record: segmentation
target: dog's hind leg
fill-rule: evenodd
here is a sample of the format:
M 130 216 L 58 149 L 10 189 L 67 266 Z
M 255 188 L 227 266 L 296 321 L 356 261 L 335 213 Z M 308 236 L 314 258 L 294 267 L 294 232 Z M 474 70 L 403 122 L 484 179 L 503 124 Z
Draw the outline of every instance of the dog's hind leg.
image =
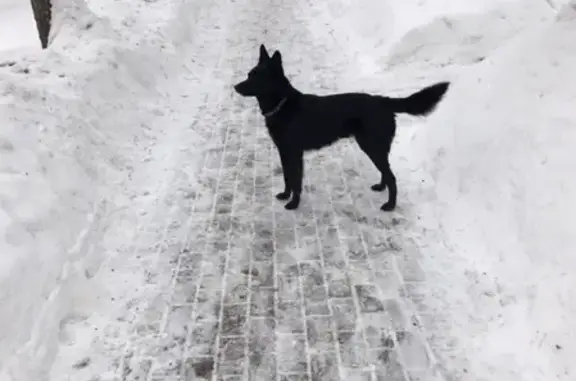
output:
M 378 191 L 383 191 L 387 186 L 389 194 L 389 198 L 387 202 L 381 206 L 380 210 L 387 211 L 391 211 L 396 208 L 397 196 L 397 183 L 396 178 L 391 169 L 388 158 L 388 150 L 380 144 L 377 139 L 368 139 L 361 135 L 357 135 L 356 139 L 360 147 L 369 157 L 381 173 L 381 182 L 372 186 L 371 189 Z
M 371 188 L 373 191 L 380 192 L 385 190 L 386 188 L 386 184 L 384 176 L 381 176 L 381 181 L 378 183 L 371 186 Z
M 303 165 L 303 152 L 290 152 L 286 158 L 287 160 L 287 165 L 286 169 L 287 171 L 287 175 L 288 185 L 292 191 L 292 199 L 285 205 L 285 209 L 290 210 L 298 208 L 300 202 L 300 198 L 302 190 L 302 185 L 304 172 Z

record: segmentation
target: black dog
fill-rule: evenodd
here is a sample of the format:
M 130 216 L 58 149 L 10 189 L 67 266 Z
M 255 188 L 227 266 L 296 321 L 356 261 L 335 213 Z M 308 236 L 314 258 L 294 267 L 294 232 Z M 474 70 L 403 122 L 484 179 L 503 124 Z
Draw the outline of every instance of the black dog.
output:
M 303 152 L 311 150 L 316 150 L 332 144 L 342 138 L 354 137 L 362 150 L 367 154 L 381 173 L 380 183 L 373 185 L 371 189 L 375 191 L 382 191 L 388 187 L 389 193 L 389 200 L 380 209 L 389 212 L 396 207 L 397 191 L 396 179 L 390 167 L 388 158 L 396 128 L 395 113 L 407 113 L 413 115 L 423 116 L 432 112 L 450 86 L 448 82 L 437 83 L 406 98 L 393 98 L 363 93 L 351 93 L 322 96 L 301 93 L 292 86 L 284 74 L 281 56 L 278 50 L 270 57 L 265 47 L 261 44 L 259 62 L 248 74 L 248 78 L 234 87 L 239 95 L 256 97 L 265 120 L 269 133 L 279 152 L 283 171 L 285 186 L 284 191 L 275 196 L 280 200 L 292 199 L 284 206 L 288 210 L 295 209 L 299 206 L 303 177 Z

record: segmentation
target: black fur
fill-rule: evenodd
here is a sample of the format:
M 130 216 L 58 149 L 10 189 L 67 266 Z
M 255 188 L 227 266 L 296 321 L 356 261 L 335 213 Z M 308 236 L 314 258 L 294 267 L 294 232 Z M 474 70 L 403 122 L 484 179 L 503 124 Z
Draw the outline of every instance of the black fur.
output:
M 284 74 L 280 52 L 277 51 L 270 57 L 265 47 L 261 44 L 259 62 L 249 73 L 247 79 L 234 86 L 236 92 L 243 96 L 253 96 L 257 99 L 271 137 L 279 152 L 283 171 L 285 186 L 284 191 L 275 196 L 280 200 L 292 199 L 285 205 L 285 209 L 295 209 L 299 206 L 304 172 L 303 163 L 303 152 L 311 150 L 316 150 L 332 144 L 342 138 L 354 137 L 362 150 L 367 154 L 381 173 L 381 181 L 370 188 L 375 191 L 382 191 L 388 187 L 389 199 L 380 209 L 390 211 L 395 208 L 397 200 L 397 190 L 396 179 L 390 167 L 388 158 L 396 128 L 395 113 L 405 113 L 424 116 L 432 112 L 450 86 L 448 82 L 437 83 L 405 98 L 393 98 L 363 93 L 350 93 L 321 96 L 301 93 L 292 86 Z

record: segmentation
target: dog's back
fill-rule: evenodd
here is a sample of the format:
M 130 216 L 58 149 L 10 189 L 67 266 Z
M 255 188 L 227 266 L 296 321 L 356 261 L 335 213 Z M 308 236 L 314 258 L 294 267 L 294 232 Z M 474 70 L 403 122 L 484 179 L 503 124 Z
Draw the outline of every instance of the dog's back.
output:
M 434 109 L 448 88 L 448 83 L 440 83 L 424 89 L 406 98 L 394 98 L 364 93 L 344 93 L 320 96 L 311 94 L 300 94 L 296 104 L 291 105 L 291 111 L 270 122 L 270 127 L 276 126 L 280 129 L 285 129 L 286 137 L 299 146 L 304 150 L 315 150 L 331 144 L 340 139 L 361 134 L 368 135 L 388 141 L 392 139 L 395 133 L 395 113 L 408 113 L 412 115 L 426 115 Z
M 308 94 L 302 94 L 294 108 L 293 112 L 271 121 L 270 126 L 285 130 L 285 137 L 295 141 L 291 144 L 300 145 L 303 150 L 315 150 L 331 144 L 342 138 L 350 137 L 359 132 L 362 127 L 378 124 L 381 130 L 394 128 L 394 114 L 383 101 L 383 97 L 362 93 L 345 93 L 323 96 Z

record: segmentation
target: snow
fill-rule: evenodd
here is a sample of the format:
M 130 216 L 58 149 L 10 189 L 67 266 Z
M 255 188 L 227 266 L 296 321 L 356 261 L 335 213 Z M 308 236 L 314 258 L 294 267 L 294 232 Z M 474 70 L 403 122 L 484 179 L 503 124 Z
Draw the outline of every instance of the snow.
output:
M 66 13 L 55 17 L 54 44 L 46 51 L 29 51 L 24 40 L 18 49 L 12 45 L 0 70 L 0 137 L 1 199 L 0 282 L 1 295 L 0 320 L 1 325 L 0 380 L 44 379 L 56 353 L 61 337 L 60 327 L 73 316 L 75 292 L 97 272 L 99 267 L 111 255 L 102 241 L 108 229 L 121 228 L 110 224 L 140 213 L 138 209 L 125 211 L 130 204 L 137 205 L 142 177 L 151 169 L 155 179 L 160 180 L 174 155 L 167 143 L 158 150 L 153 148 L 155 141 L 167 140 L 155 125 L 170 127 L 189 115 L 185 111 L 175 112 L 182 102 L 179 92 L 168 98 L 178 85 L 167 85 L 169 71 L 177 73 L 171 80 L 184 74 L 186 68 L 174 51 L 178 45 L 159 35 L 166 27 L 167 9 L 174 14 L 177 4 L 157 2 L 156 24 L 136 25 L 122 33 L 133 35 L 147 28 L 152 37 L 140 36 L 137 46 L 113 28 L 114 19 L 99 18 L 87 8 L 68 4 Z M 160 162 L 150 163 L 149 155 L 154 155 Z M 179 139 L 173 133 L 169 139 Z M 89 292 L 80 296 L 85 300 Z M 114 17 L 123 17 L 118 11 Z
M 576 139 L 576 125 L 572 105 L 576 96 L 574 79 L 566 73 L 576 64 L 576 52 L 570 43 L 576 36 L 574 7 L 565 6 L 553 20 L 534 25 L 498 49 L 481 63 L 462 71 L 443 105 L 413 141 L 413 149 L 421 159 L 413 168 L 419 172 L 427 185 L 424 193 L 413 197 L 422 213 L 421 218 L 433 224 L 427 228 L 442 232 L 443 242 L 432 244 L 434 256 L 429 258 L 430 265 L 440 268 L 442 272 L 435 280 L 435 288 L 447 296 L 436 308 L 444 310 L 452 334 L 457 338 L 461 357 L 470 359 L 466 369 L 476 379 L 567 380 L 575 378 L 573 366 L 575 324 L 574 277 L 570 270 L 575 264 L 575 231 L 569 217 L 576 208 L 576 183 L 570 173 L 575 164 L 573 149 Z M 449 291 L 456 285 L 460 292 Z
M 391 95 L 405 95 L 434 81 L 448 79 L 454 83 L 438 110 L 424 121 L 401 116 L 392 160 L 400 185 L 399 210 L 388 217 L 376 211 L 374 194 L 365 192 L 366 181 L 376 176 L 370 162 L 345 143 L 310 158 L 310 162 L 327 163 L 325 172 L 309 171 L 309 188 L 314 209 L 293 214 L 299 224 L 312 217 L 318 225 L 330 206 L 365 215 L 367 237 L 388 234 L 387 246 L 403 248 L 394 263 L 404 281 L 402 305 L 421 323 L 427 356 L 404 343 L 398 348 L 408 376 L 423 358 L 432 357 L 446 380 L 573 380 L 576 325 L 574 231 L 569 219 L 576 206 L 573 147 L 576 143 L 576 80 L 571 73 L 575 63 L 576 8 L 566 1 L 432 0 L 372 1 L 359 8 L 353 0 L 298 1 L 292 10 L 261 0 L 227 2 L 159 0 L 155 2 L 58 0 L 49 49 L 41 52 L 28 2 L 0 0 L 0 280 L 0 381 L 112 379 L 111 362 L 124 372 L 148 347 L 146 334 L 158 323 L 165 330 L 188 331 L 188 326 L 171 323 L 163 292 L 176 286 L 171 276 L 182 264 L 182 247 L 195 251 L 190 241 L 213 211 L 223 163 L 211 169 L 209 157 L 222 144 L 240 158 L 253 151 L 256 163 L 271 167 L 254 168 L 254 180 L 268 178 L 276 161 L 253 106 L 230 95 L 230 84 L 256 56 L 247 49 L 260 43 L 262 21 L 288 12 L 264 33 L 268 41 L 283 51 L 290 76 L 307 92 L 362 90 Z M 349 185 L 344 202 L 319 185 L 335 182 L 335 176 Z M 276 261 L 306 261 L 313 251 L 312 246 L 295 249 Z M 221 258 L 208 254 L 198 282 L 206 280 Z M 239 192 L 233 204 L 238 210 L 258 197 Z M 235 260 L 226 258 L 226 270 L 243 261 L 254 263 L 237 251 Z M 359 269 L 351 269 L 349 276 L 363 283 L 369 276 Z M 231 274 L 212 279 L 230 287 L 237 279 Z M 236 135 L 256 147 L 234 146 Z M 387 278 L 374 281 L 383 289 L 391 287 Z M 259 216 L 258 205 L 247 212 Z

